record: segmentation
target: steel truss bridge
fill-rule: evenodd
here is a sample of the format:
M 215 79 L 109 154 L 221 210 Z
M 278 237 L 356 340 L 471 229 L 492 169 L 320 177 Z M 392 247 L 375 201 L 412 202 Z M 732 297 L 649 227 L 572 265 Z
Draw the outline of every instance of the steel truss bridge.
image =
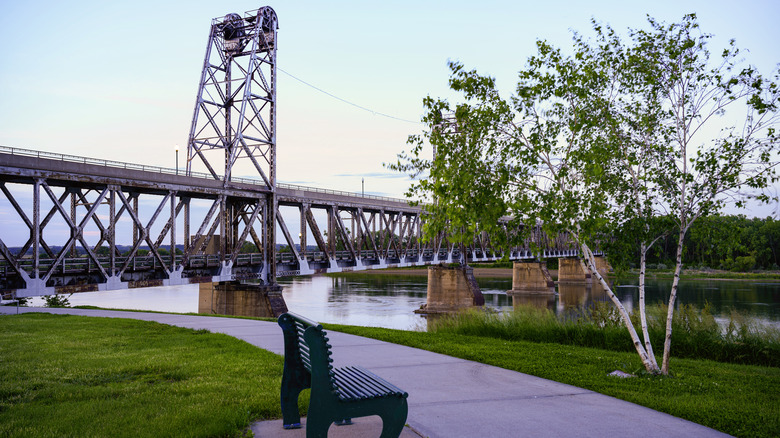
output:
M 428 265 L 457 261 L 461 251 L 443 236 L 424 243 L 421 238 L 424 221 L 420 208 L 398 199 L 281 184 L 276 187 L 277 208 L 271 216 L 264 200 L 268 195 L 263 185 L 254 180 L 234 179 L 226 186 L 204 174 L 176 174 L 176 170 L 28 150 L 0 147 L 0 189 L 15 214 L 14 220 L 29 231 L 25 244 L 14 252 L 4 243 L 17 231 L 5 226 L 0 233 L 0 284 L 4 293 L 15 291 L 18 297 L 25 296 L 238 280 L 274 281 L 276 277 Z M 533 259 L 531 242 L 542 243 L 545 257 L 575 256 L 577 251 L 565 235 L 548 238 L 538 228 L 523 245 L 511 249 L 510 260 Z M 488 235 L 483 232 L 465 251 L 469 261 L 496 261 L 504 255 L 494 248 Z M 273 216 L 288 249 L 284 252 L 277 251 L 263 225 Z M 200 215 L 194 214 L 195 204 L 200 204 Z M 291 232 L 287 222 L 300 226 Z M 241 251 L 248 243 L 253 252 Z
M 0 235 L 0 292 L 18 297 L 196 283 L 250 280 L 274 287 L 277 277 L 425 265 L 456 261 L 464 255 L 469 261 L 493 261 L 503 257 L 493 246 L 489 235 L 481 233 L 463 254 L 442 235 L 426 243 L 421 238 L 425 219 L 421 211 L 404 200 L 282 184 L 276 182 L 276 62 L 277 16 L 270 7 L 213 19 L 189 136 L 185 170 L 163 168 L 5 147 L 0 147 L 0 201 L 4 215 Z M 537 228 L 525 243 L 510 250 L 509 259 L 577 256 L 568 236 L 545 236 Z M 233 175 L 241 162 L 247 163 L 253 178 L 238 178 Z M 532 241 L 542 246 L 543 254 L 532 254 Z M 21 247 L 11 247 L 5 242 L 26 240 Z M 285 250 L 277 250 L 277 240 L 287 243 Z M 300 227 L 291 232 L 288 223 Z

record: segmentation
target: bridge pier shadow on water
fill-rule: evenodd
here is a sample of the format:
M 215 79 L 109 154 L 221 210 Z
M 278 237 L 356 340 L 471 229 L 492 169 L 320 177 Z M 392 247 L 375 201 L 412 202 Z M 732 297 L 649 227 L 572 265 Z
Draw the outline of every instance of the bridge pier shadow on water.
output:
M 580 309 L 590 308 L 597 302 L 609 301 L 609 297 L 601 284 L 596 282 L 581 282 L 577 283 L 557 283 L 555 287 L 538 290 L 513 290 L 507 291 L 512 307 L 516 309 L 529 306 L 549 310 L 560 315 Z

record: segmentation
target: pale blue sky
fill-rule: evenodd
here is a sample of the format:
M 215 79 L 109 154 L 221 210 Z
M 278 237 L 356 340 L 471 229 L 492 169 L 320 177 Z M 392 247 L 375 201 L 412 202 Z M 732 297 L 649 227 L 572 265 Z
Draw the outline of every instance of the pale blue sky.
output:
M 780 1 L 559 1 L 536 2 L 508 1 L 430 1 L 367 2 L 345 1 L 280 1 L 269 3 L 251 1 L 84 1 L 2 0 L 0 7 L 0 145 L 173 167 L 176 145 L 185 148 L 211 19 L 232 12 L 242 13 L 269 4 L 279 15 L 278 67 L 347 101 L 404 119 L 420 120 L 423 96 L 447 96 L 447 59 L 461 60 L 468 67 L 495 76 L 507 96 L 514 89 L 516 73 L 535 50 L 535 41 L 543 38 L 558 46 L 570 47 L 571 29 L 589 35 L 591 16 L 620 30 L 645 26 L 646 13 L 666 22 L 677 21 L 686 13 L 696 12 L 703 30 L 716 36 L 711 48 L 717 53 L 729 38 L 736 38 L 738 46 L 749 50 L 745 58 L 766 74 L 780 61 Z M 280 181 L 360 192 L 362 178 L 366 178 L 366 192 L 401 197 L 407 182 L 383 168 L 382 163 L 394 161 L 409 134 L 420 132 L 421 126 L 371 114 L 328 97 L 281 73 L 278 79 L 278 177 Z

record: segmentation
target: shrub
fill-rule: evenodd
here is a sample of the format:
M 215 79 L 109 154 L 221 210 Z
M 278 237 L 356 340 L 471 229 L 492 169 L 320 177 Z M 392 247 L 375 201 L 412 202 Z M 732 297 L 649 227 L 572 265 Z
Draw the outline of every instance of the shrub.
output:
M 736 257 L 732 266 L 730 270 L 734 272 L 746 272 L 752 270 L 756 264 L 756 260 L 754 256 L 744 256 L 740 257 Z
M 72 294 L 65 296 L 61 294 L 57 294 L 53 295 L 47 295 L 43 297 L 45 301 L 45 307 L 70 307 L 69 298 Z

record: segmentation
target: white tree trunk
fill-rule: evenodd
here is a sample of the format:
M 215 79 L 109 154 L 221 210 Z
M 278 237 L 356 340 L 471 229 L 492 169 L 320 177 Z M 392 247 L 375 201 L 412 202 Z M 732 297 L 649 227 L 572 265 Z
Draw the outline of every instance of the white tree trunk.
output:
M 655 358 L 651 360 L 640 339 L 631 321 L 630 316 L 620 301 L 614 293 L 601 274 L 597 270 L 595 262 L 595 257 L 586 244 L 582 243 L 581 248 L 591 271 L 596 277 L 617 309 L 630 335 L 636 350 L 647 372 L 657 374 L 659 371 Z
M 682 266 L 682 259 L 683 243 L 687 227 L 681 226 L 678 239 L 675 270 L 672 287 L 670 294 L 667 312 L 666 331 L 661 371 L 662 374 L 667 375 L 669 368 L 669 361 L 671 345 L 672 328 L 672 324 L 675 308 L 675 304 L 678 287 Z
M 639 310 L 642 334 L 645 342 L 645 349 L 656 370 L 658 369 L 657 361 L 654 354 L 651 341 L 649 336 L 646 312 L 645 284 L 646 268 L 646 260 L 647 246 L 643 241 L 640 246 L 640 263 L 639 286 Z

